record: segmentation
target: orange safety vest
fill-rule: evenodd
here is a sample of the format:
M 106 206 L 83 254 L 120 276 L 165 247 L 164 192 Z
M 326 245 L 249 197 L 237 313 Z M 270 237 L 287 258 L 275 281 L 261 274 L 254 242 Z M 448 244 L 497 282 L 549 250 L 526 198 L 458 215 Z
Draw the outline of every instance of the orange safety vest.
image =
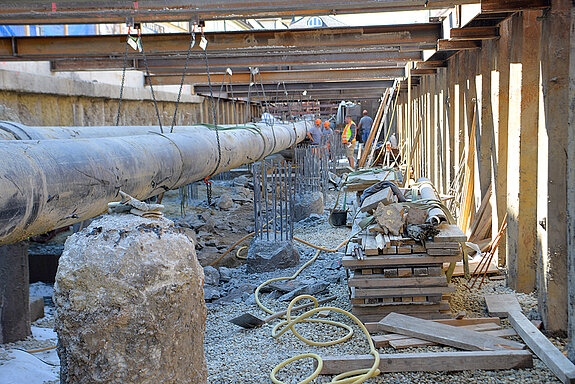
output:
M 357 128 L 357 124 L 356 127 L 356 131 L 354 136 L 353 139 L 350 140 L 351 136 L 351 125 L 354 124 L 356 124 L 352 121 L 346 125 L 342 133 L 342 141 L 344 144 L 349 142 L 354 143 L 356 142 Z

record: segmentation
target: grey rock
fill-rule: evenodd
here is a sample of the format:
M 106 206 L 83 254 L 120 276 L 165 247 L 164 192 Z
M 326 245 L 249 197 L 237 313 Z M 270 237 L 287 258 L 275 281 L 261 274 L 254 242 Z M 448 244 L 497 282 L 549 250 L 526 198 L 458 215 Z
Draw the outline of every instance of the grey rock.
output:
M 228 282 L 232 279 L 233 273 L 232 274 L 232 269 L 225 267 L 220 267 L 219 270 L 220 276 L 220 280 L 223 282 Z
M 234 203 L 232 198 L 230 194 L 228 193 L 223 193 L 218 200 L 217 204 L 218 208 L 222 209 L 223 210 L 228 210 L 234 206 Z
M 299 262 L 299 252 L 292 241 L 277 241 L 277 242 L 262 240 L 258 240 L 254 239 L 250 244 L 247 257 L 247 262 L 246 271 L 249 273 L 257 273 L 273 271 L 279 269 L 283 269 L 296 266 Z
M 341 275 L 339 272 L 335 271 L 329 271 L 329 273 L 328 274 L 327 271 L 322 276 L 326 281 L 333 284 L 338 282 L 340 279 Z
M 242 187 L 246 187 L 248 185 L 249 179 L 247 176 L 243 175 L 235 178 L 233 181 L 234 186 Z
M 333 270 L 340 269 L 341 267 L 340 261 L 338 260 L 334 260 L 326 266 L 326 269 Z
M 297 280 L 279 281 L 271 283 L 263 287 L 262 290 L 264 292 L 278 291 L 284 293 L 290 292 L 300 288 L 307 285 L 315 283 L 315 279 L 299 279 Z
M 318 281 L 316 283 L 299 288 L 291 292 L 285 294 L 278 298 L 279 301 L 289 301 L 293 300 L 297 296 L 306 294 L 309 295 L 315 295 L 320 293 L 324 291 L 329 287 L 329 283 L 326 281 Z
M 214 232 L 215 224 L 216 224 L 214 219 L 210 213 L 205 212 L 200 217 L 204 220 L 204 224 L 200 227 L 202 231 L 209 232 L 207 233 L 212 233 Z
M 248 305 L 255 305 L 257 304 L 255 299 L 255 295 L 254 294 L 250 294 L 244 301 L 245 304 Z
M 241 302 L 244 293 L 252 294 L 258 286 L 254 284 L 248 283 L 240 286 L 231 290 L 227 295 L 222 297 L 215 302 L 220 303 L 227 303 L 234 302 L 234 300 L 239 299 Z
M 221 297 L 220 291 L 218 287 L 205 285 L 207 286 L 204 286 L 204 296 L 206 301 L 210 301 L 218 299 Z
M 62 384 L 113 383 L 206 383 L 207 371 L 203 345 L 206 315 L 202 283 L 203 271 L 196 259 L 194 247 L 187 237 L 176 230 L 171 221 L 164 218 L 149 219 L 127 214 L 106 215 L 85 229 L 69 237 L 59 263 L 54 293 L 55 311 L 55 329 L 59 337 L 58 352 L 61 363 L 60 379 Z
M 235 187 L 234 190 L 235 194 L 233 197 L 234 200 L 246 200 L 250 201 L 253 197 L 253 194 L 251 190 L 247 188 L 243 187 Z
M 316 192 L 312 193 L 304 194 L 299 194 L 295 196 L 294 213 L 294 220 L 297 221 L 304 219 L 314 213 L 319 215 L 323 214 L 324 209 L 323 194 L 320 192 Z
M 209 246 L 205 246 L 202 250 L 197 253 L 197 258 L 200 263 L 202 266 L 206 266 L 217 259 L 220 255 L 220 251 L 215 247 Z
M 207 266 L 205 267 L 204 268 L 204 285 L 215 286 L 219 285 L 220 279 L 220 272 L 215 268 L 211 266 Z
M 282 292 L 275 290 L 276 291 L 272 291 L 267 297 L 267 299 L 274 300 L 275 300 L 282 296 L 283 294 Z

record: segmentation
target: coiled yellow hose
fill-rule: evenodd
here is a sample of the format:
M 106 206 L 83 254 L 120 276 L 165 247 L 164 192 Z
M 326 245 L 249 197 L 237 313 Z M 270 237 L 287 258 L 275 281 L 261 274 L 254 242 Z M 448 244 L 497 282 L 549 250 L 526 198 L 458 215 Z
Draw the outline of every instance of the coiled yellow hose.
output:
M 272 330 L 272 337 L 278 338 L 289 330 L 299 339 L 308 345 L 319 346 L 328 346 L 344 342 L 353 336 L 354 330 L 348 325 L 340 322 L 324 319 L 309 319 L 316 313 L 327 310 L 343 314 L 351 318 L 362 330 L 366 337 L 370 347 L 370 352 L 374 357 L 374 363 L 371 368 L 349 371 L 336 376 L 330 383 L 333 384 L 345 384 L 350 383 L 357 384 L 365 382 L 367 380 L 380 374 L 379 368 L 380 357 L 378 352 L 375 347 L 368 331 L 360 320 L 352 314 L 342 309 L 335 307 L 319 307 L 317 299 L 309 295 L 300 295 L 292 300 L 287 308 L 286 319 L 275 325 Z M 335 340 L 323 342 L 318 342 L 310 340 L 301 335 L 294 327 L 297 323 L 320 323 L 332 325 L 346 329 L 349 332 L 344 336 Z M 310 382 L 320 375 L 323 365 L 323 361 L 319 355 L 312 353 L 305 353 L 290 358 L 282 362 L 275 367 L 270 374 L 270 378 L 274 384 L 283 384 L 285 383 L 277 379 L 276 374 L 283 368 L 293 362 L 307 358 L 314 358 L 317 362 L 317 368 L 312 374 L 298 384 L 305 384 Z M 296 302 L 305 299 L 309 299 L 314 301 L 314 308 L 297 317 L 292 319 L 291 315 L 291 311 Z
M 360 320 L 348 311 L 335 307 L 318 307 L 317 299 L 310 295 L 300 295 L 292 300 L 289 305 L 284 320 L 273 327 L 271 336 L 278 338 L 290 329 L 298 339 L 310 345 L 317 346 L 328 346 L 344 342 L 353 336 L 353 330 L 349 325 L 336 321 L 324 319 L 309 319 L 313 314 L 326 310 L 343 314 L 351 318 L 363 331 L 368 341 L 370 348 L 370 353 L 375 357 L 373 368 L 346 372 L 335 377 L 331 384 L 362 383 L 372 377 L 379 375 L 379 354 L 375 348 L 368 331 Z M 348 333 L 340 339 L 324 342 L 315 342 L 304 337 L 295 330 L 294 324 L 303 323 L 322 323 L 346 329 Z M 265 281 L 257 287 L 254 294 L 256 302 L 261 309 L 269 314 L 274 314 L 272 310 L 264 306 L 259 299 L 259 293 L 264 286 L 277 281 L 295 279 L 303 270 L 316 261 L 321 251 L 330 252 L 335 252 L 346 244 L 350 240 L 346 240 L 335 248 L 331 249 L 318 246 L 294 237 L 298 241 L 317 249 L 313 257 L 298 269 L 292 276 L 275 278 Z M 276 374 L 283 368 L 293 362 L 307 358 L 312 358 L 316 360 L 318 365 L 314 372 L 298 384 L 305 384 L 311 382 L 320 374 L 323 364 L 321 357 L 313 352 L 295 356 L 280 363 L 271 371 L 270 378 L 274 384 L 285 384 L 276 378 Z M 293 319 L 290 314 L 294 304 L 303 299 L 309 299 L 314 301 L 314 308 Z

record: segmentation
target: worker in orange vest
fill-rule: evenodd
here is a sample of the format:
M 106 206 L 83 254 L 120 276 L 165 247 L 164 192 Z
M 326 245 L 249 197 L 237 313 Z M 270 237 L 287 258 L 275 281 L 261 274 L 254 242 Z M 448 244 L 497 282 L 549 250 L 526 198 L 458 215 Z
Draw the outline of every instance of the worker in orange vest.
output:
M 351 168 L 354 169 L 354 152 L 356 144 L 357 127 L 355 123 L 351 118 L 351 116 L 345 116 L 345 122 L 346 124 L 343 130 L 342 135 L 342 142 L 345 146 L 346 150 L 346 155 L 348 159 Z

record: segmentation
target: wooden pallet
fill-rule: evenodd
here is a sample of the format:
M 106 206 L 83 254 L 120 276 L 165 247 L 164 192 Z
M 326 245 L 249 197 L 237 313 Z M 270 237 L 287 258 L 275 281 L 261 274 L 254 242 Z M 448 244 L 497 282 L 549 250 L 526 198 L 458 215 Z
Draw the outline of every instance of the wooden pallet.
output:
M 364 268 L 373 268 L 394 266 L 399 267 L 419 265 L 424 266 L 442 263 L 449 263 L 461 260 L 461 255 L 435 256 L 431 256 L 425 253 L 414 253 L 410 254 L 382 255 L 366 257 L 364 260 L 359 260 L 350 255 L 345 255 L 342 259 L 342 265 L 347 268 L 351 269 Z
M 451 311 L 425 311 L 423 312 L 413 312 L 409 313 L 410 316 L 425 320 L 436 320 L 451 319 Z M 381 320 L 387 315 L 383 315 L 375 313 L 377 314 L 370 314 L 356 315 L 357 318 L 364 323 L 371 322 L 376 322 Z
M 373 298 L 396 297 L 401 297 L 442 296 L 443 294 L 454 293 L 456 287 L 444 285 L 446 286 L 421 287 L 399 288 L 400 287 L 384 288 L 358 288 L 352 287 L 352 298 Z
M 448 286 L 445 276 L 406 277 L 382 277 L 385 275 L 368 275 L 360 274 L 358 275 L 356 270 L 348 280 L 348 285 L 351 287 L 364 288 L 390 288 L 394 287 L 398 288 L 419 287 Z M 412 268 L 408 268 L 407 272 L 412 276 Z

